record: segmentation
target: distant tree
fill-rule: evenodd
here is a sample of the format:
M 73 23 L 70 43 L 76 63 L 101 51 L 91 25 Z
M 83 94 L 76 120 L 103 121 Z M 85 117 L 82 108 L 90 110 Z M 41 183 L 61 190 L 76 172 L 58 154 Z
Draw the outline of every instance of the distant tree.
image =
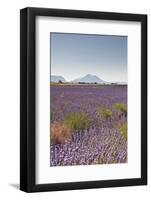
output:
M 59 79 L 58 83 L 62 83 L 61 79 L 60 81 Z
M 84 82 L 78 82 L 78 84 L 87 84 Z

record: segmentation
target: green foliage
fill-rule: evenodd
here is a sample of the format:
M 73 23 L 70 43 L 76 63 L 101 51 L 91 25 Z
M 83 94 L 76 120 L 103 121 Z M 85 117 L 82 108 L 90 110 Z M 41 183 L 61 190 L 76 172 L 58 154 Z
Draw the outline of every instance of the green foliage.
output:
M 67 126 L 71 129 L 76 130 L 82 130 L 90 127 L 91 123 L 91 121 L 89 117 L 87 116 L 88 115 L 82 112 L 76 112 L 78 113 L 73 113 L 68 116 L 64 121 L 63 124 Z
M 98 109 L 99 116 L 100 115 L 104 117 L 102 118 L 108 119 L 112 117 L 112 111 L 109 109 L 105 107 L 102 107 Z
M 50 82 L 50 87 L 53 86 L 65 86 L 67 84 L 65 83 L 60 80 L 57 82 Z
M 119 111 L 125 114 L 126 116 L 127 114 L 127 105 L 123 103 L 119 103 L 121 102 L 114 104 L 114 108 Z
M 51 81 L 50 86 L 59 86 L 60 84 L 56 82 L 52 82 Z
M 55 114 L 52 110 L 50 114 L 51 120 L 52 121 L 54 121 L 55 117 Z
M 120 124 L 118 128 L 120 133 L 125 137 L 126 140 L 127 138 L 127 123 L 125 123 L 121 125 Z

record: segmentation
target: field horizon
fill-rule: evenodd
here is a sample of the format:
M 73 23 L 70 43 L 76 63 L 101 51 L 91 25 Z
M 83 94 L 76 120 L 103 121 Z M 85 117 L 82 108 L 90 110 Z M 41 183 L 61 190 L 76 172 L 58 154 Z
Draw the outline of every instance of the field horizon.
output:
M 74 84 L 79 83 L 88 84 L 86 83 L 91 84 L 110 84 L 127 85 L 127 82 L 123 82 L 116 80 L 118 81 L 111 81 L 109 82 L 108 80 L 108 82 L 102 79 L 98 76 L 90 74 L 86 74 L 86 75 L 79 77 L 81 78 L 76 78 L 73 80 L 69 80 L 67 81 L 65 77 L 62 75 L 51 75 L 51 82 L 54 83 L 66 83 L 70 84 L 70 83 Z

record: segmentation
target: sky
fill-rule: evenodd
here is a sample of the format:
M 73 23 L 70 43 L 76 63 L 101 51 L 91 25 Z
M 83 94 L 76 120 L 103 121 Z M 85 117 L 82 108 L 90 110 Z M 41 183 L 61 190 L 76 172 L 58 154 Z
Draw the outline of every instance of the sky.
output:
M 83 34 L 61 33 L 50 33 L 50 55 L 51 75 L 60 75 L 64 77 L 67 81 L 71 81 L 77 78 L 82 77 L 88 74 L 96 75 L 97 76 L 105 81 L 112 82 L 127 82 L 127 36 L 121 36 L 101 35 Z

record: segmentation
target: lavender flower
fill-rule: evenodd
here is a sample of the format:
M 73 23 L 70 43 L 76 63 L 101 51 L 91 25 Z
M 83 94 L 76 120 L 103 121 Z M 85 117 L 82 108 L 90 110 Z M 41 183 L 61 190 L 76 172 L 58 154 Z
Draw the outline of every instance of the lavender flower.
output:
M 81 130 L 72 130 L 72 136 L 69 142 L 55 144 L 51 142 L 50 149 L 50 166 L 78 165 L 99 164 L 122 163 L 127 162 L 127 140 L 121 133 L 117 127 L 121 124 L 127 124 L 127 115 L 119 113 L 119 111 L 115 109 L 115 104 L 119 102 L 124 105 L 127 105 L 127 86 L 95 86 L 89 85 L 77 86 L 73 85 L 67 86 L 63 85 L 61 86 L 51 86 L 51 111 L 53 114 L 53 119 L 51 119 L 51 123 L 56 122 L 63 123 L 66 118 L 73 113 L 85 113 L 91 120 L 91 126 Z M 113 114 L 109 117 L 104 118 L 103 116 L 98 114 L 98 110 L 102 107 L 103 108 L 105 107 Z

